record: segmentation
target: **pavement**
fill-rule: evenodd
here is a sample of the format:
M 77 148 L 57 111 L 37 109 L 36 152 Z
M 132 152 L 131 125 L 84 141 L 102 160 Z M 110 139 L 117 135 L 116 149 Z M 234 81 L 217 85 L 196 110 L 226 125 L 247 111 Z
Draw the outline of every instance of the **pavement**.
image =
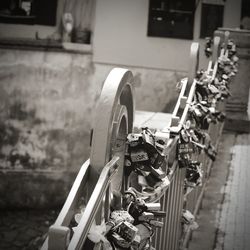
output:
M 250 188 L 250 134 L 239 134 L 224 132 L 221 140 L 217 157 L 212 170 L 211 175 L 207 184 L 201 210 L 196 218 L 199 228 L 193 232 L 192 237 L 188 249 L 193 250 L 250 250 L 250 196 L 248 192 Z
M 216 250 L 250 250 L 250 197 L 249 193 L 250 187 L 250 134 L 245 134 L 243 135 L 238 135 L 234 145 L 231 149 L 232 159 L 230 163 L 229 173 L 223 202 L 221 209 L 216 244 Z

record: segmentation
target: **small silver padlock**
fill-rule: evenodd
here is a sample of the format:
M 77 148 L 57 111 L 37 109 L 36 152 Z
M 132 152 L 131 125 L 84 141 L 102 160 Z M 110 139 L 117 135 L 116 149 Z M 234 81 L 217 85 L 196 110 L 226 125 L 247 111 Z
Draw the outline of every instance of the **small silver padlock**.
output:
M 143 149 L 139 149 L 141 148 L 133 150 L 132 151 L 130 154 L 131 160 L 133 163 L 136 162 L 140 162 L 149 160 L 148 153 Z
M 135 226 L 130 223 L 126 221 L 124 221 L 122 222 L 115 227 L 117 228 L 113 230 L 117 233 L 128 242 L 132 243 L 138 231 L 138 230 Z

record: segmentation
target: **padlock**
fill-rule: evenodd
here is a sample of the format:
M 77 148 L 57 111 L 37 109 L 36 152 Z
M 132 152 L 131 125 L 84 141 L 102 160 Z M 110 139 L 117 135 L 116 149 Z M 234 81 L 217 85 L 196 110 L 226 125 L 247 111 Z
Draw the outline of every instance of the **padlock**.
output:
M 116 210 L 112 212 L 111 212 L 110 216 L 110 220 L 114 222 L 115 224 L 116 225 L 120 223 L 121 222 L 126 221 L 130 223 L 133 223 L 134 222 L 134 218 L 132 217 L 128 211 L 124 210 Z
M 195 221 L 195 217 L 194 216 L 189 210 L 183 209 L 182 216 L 182 222 L 186 224 L 191 224 Z
M 215 95 L 219 93 L 219 89 L 215 86 L 213 85 L 209 85 L 208 88 L 213 95 Z
M 201 118 L 203 115 L 199 107 L 195 106 L 193 109 L 193 113 L 196 118 Z
M 108 235 L 110 232 L 112 228 L 114 228 L 115 225 L 116 227 L 116 223 L 112 220 L 110 220 L 105 223 L 106 228 L 105 235 Z
M 192 213 L 188 210 L 183 210 L 182 221 L 182 222 L 184 225 L 184 232 L 187 232 L 187 230 L 196 230 L 199 226 L 197 222 L 196 223 L 195 218 Z
M 177 149 L 178 154 L 182 155 L 187 154 L 191 154 L 195 151 L 194 150 L 191 143 L 179 143 Z
M 127 210 L 128 207 L 131 203 L 136 201 L 137 197 L 134 191 L 130 189 L 125 191 L 123 196 L 122 197 L 122 205 L 123 209 Z
M 163 168 L 156 168 L 158 169 L 152 168 L 151 170 L 152 176 L 153 174 L 156 178 L 161 180 L 166 177 L 166 173 L 161 169 Z
M 164 224 L 163 222 L 155 220 L 150 220 L 149 223 L 151 225 L 158 228 L 162 228 Z
M 239 59 L 236 55 L 233 55 L 232 57 L 232 61 L 235 63 L 237 63 Z
M 138 221 L 148 221 L 154 219 L 154 214 L 150 212 L 144 212 L 138 217 Z
M 136 233 L 137 235 L 138 230 L 135 226 L 130 223 L 126 221 L 124 221 L 120 223 L 112 229 L 115 232 L 124 239 L 128 242 L 132 243 L 133 239 L 134 240 Z
M 153 214 L 155 218 L 165 218 L 166 216 L 166 212 L 164 211 L 152 211 Z
M 223 79 L 221 80 L 228 81 L 229 79 L 228 75 L 224 74 L 222 74 L 221 78 Z
M 201 163 L 197 161 L 190 161 L 186 171 L 186 179 L 185 179 L 187 184 L 193 186 L 197 186 L 201 184 L 201 179 L 202 175 L 201 168 Z
M 135 201 L 136 202 L 131 202 L 127 208 L 128 213 L 133 217 L 135 221 L 138 221 L 139 215 L 140 217 L 143 213 L 143 212 L 147 211 L 147 208 L 144 202 L 144 205 L 143 203 L 139 203 Z
M 156 153 L 150 157 L 150 161 L 152 166 L 154 169 L 158 169 L 162 167 L 166 164 L 166 157 L 163 155 L 159 153 Z
M 210 144 L 211 138 L 210 136 L 207 132 L 203 131 L 199 130 L 201 129 L 197 129 L 196 128 L 195 133 L 199 139 L 199 140 L 202 144 L 207 145 L 209 142 Z
M 159 203 L 145 203 L 146 207 L 147 207 L 147 211 L 156 211 L 160 210 L 161 206 L 162 205 L 158 202 Z
M 148 161 L 149 159 L 148 153 L 143 149 L 141 148 L 135 148 L 137 149 L 133 149 L 130 153 L 130 156 L 131 160 L 133 163 L 136 162 Z
M 213 43 L 211 38 L 209 37 L 205 38 L 206 43 L 205 41 L 205 51 L 204 49 L 206 57 L 210 57 L 212 54 L 212 48 L 211 50 L 212 43 Z
M 178 162 L 179 168 L 184 168 L 188 167 L 188 165 L 190 160 L 190 156 L 188 154 L 184 154 L 182 155 L 178 155 Z
M 192 126 L 192 123 L 190 119 L 186 120 L 187 121 L 183 124 L 183 128 L 186 130 L 190 130 Z
M 200 110 L 203 114 L 207 114 L 209 112 L 209 108 L 207 106 L 200 104 L 202 103 L 198 103 L 196 104 L 197 108 L 201 109 Z
M 210 57 L 212 53 L 212 52 L 211 48 L 207 47 L 205 50 L 205 53 L 206 57 Z
M 193 129 L 191 129 L 188 131 L 192 141 L 194 141 L 198 142 L 199 140 L 199 139 L 196 135 Z
M 197 81 L 200 81 L 198 82 L 202 81 L 202 79 L 204 76 L 205 71 L 202 69 L 198 71 L 197 72 L 196 77 Z
M 118 234 L 114 232 L 107 238 L 109 239 L 110 237 L 110 241 L 112 241 L 115 245 L 126 249 L 127 248 L 129 248 L 132 243 L 133 242 L 129 242 L 127 241 Z
M 146 171 L 144 172 L 149 172 L 153 169 L 152 168 L 149 161 L 145 161 L 147 162 L 137 162 L 133 164 L 134 171 L 140 173 Z
M 146 149 L 149 154 L 151 153 L 152 154 L 156 153 L 157 151 L 155 147 L 155 144 L 154 137 L 151 131 L 147 128 L 142 128 L 142 136 L 144 144 L 145 149 Z
M 217 113 L 217 120 L 220 122 L 224 122 L 224 121 L 226 117 L 225 113 L 221 112 L 220 111 L 218 115 Z
M 155 141 L 155 142 L 159 143 L 161 145 L 167 145 L 168 142 L 170 138 L 170 132 L 165 132 L 157 131 L 154 133 Z
M 180 138 L 182 142 L 187 143 L 190 141 L 189 135 L 187 133 L 185 129 L 182 129 L 180 132 Z
M 141 223 L 135 226 L 136 228 L 137 226 L 138 232 L 137 234 L 140 236 L 141 241 L 140 244 L 140 248 L 138 249 L 143 249 L 143 247 L 145 247 L 149 238 L 151 237 L 153 233 L 153 229 L 150 227 L 145 223 Z
M 206 148 L 205 147 L 205 152 L 212 161 L 215 161 L 216 157 L 217 154 L 216 149 L 210 142 Z
M 135 147 L 142 144 L 143 138 L 142 140 L 142 135 L 140 134 L 130 133 L 129 135 L 128 133 L 127 140 L 128 144 L 132 147 Z
M 145 175 L 146 180 L 150 187 L 155 187 L 158 183 L 162 181 L 162 180 L 151 173 L 149 173 L 146 177 Z
M 139 249 L 141 242 L 141 237 L 138 233 L 137 231 L 137 234 L 136 234 L 134 239 L 131 245 L 132 249 Z
M 200 128 L 206 130 L 208 129 L 210 123 L 214 123 L 214 124 L 216 123 L 216 119 L 211 116 L 211 114 L 207 114 L 202 120 L 200 124 Z

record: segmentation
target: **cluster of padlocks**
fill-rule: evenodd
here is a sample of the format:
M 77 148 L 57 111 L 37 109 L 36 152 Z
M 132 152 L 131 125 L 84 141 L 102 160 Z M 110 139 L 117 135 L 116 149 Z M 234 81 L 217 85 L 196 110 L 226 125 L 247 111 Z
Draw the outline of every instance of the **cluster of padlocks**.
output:
M 236 55 L 236 47 L 232 40 L 229 40 L 227 44 L 227 54 L 222 54 L 218 59 L 218 68 L 215 76 L 206 71 L 201 70 L 197 73 L 195 94 L 192 102 L 190 105 L 188 118 L 181 131 L 178 146 L 178 153 L 179 167 L 186 167 L 186 176 L 185 183 L 186 187 L 193 187 L 202 185 L 202 163 L 192 159 L 192 154 L 195 153 L 205 152 L 210 159 L 214 161 L 217 153 L 214 145 L 212 145 L 210 136 L 206 131 L 211 123 L 223 122 L 226 117 L 224 113 L 216 109 L 216 106 L 218 102 L 222 101 L 230 96 L 229 85 L 231 77 L 235 75 L 237 71 L 237 66 L 238 58 Z M 208 39 L 206 44 L 205 53 L 207 56 L 211 56 L 211 51 L 212 39 Z
M 116 200 L 115 209 L 111 207 L 111 212 L 108 221 L 104 225 L 98 226 L 93 224 L 88 236 L 89 240 L 94 243 L 98 243 L 102 240 L 104 250 L 125 249 L 136 250 L 140 249 L 151 250 L 155 250 L 152 246 L 152 238 L 157 228 L 162 228 L 164 223 L 158 219 L 166 218 L 166 213 L 161 210 L 161 203 L 155 203 L 145 202 L 143 198 L 138 197 L 132 189 L 128 189 L 123 196 L 117 194 Z M 75 215 L 75 220 L 78 224 L 85 209 Z
M 126 146 L 124 174 L 128 177 L 133 176 L 130 187 L 121 198 L 121 204 L 112 211 L 104 233 L 109 245 L 106 249 L 139 249 L 152 250 L 152 238 L 156 228 L 160 228 L 164 225 L 162 220 L 166 215 L 164 211 L 160 211 L 162 205 L 158 202 L 154 204 L 149 198 L 148 194 L 155 194 L 155 200 L 159 200 L 157 190 L 162 190 L 170 184 L 168 177 L 169 171 L 167 154 L 165 151 L 170 135 L 171 134 L 158 131 L 153 132 L 147 128 L 141 128 L 141 133 L 132 133 L 127 136 Z M 206 131 L 211 123 L 223 122 L 226 114 L 216 109 L 216 104 L 230 96 L 229 85 L 230 78 L 237 72 L 237 63 L 238 59 L 234 43 L 229 41 L 227 47 L 228 54 L 220 56 L 218 62 L 218 69 L 215 77 L 206 71 L 202 71 L 197 72 L 196 83 L 196 88 L 193 100 L 190 104 L 187 120 L 180 131 L 177 147 L 177 157 L 180 168 L 186 168 L 185 188 L 191 190 L 197 186 L 202 185 L 202 175 L 203 177 L 202 163 L 194 159 L 193 155 L 205 152 L 210 159 L 214 161 L 217 153 L 209 135 Z M 183 226 L 188 226 L 195 230 L 198 226 L 191 212 L 183 208 L 182 219 Z M 205 49 L 206 56 L 210 56 L 212 40 L 209 40 Z
M 107 223 L 108 229 L 106 232 L 106 236 L 109 241 L 115 250 L 118 246 L 118 248 L 133 249 L 153 249 L 151 245 L 152 238 L 154 234 L 155 229 L 163 227 L 163 222 L 158 220 L 160 218 L 165 218 L 166 214 L 164 211 L 160 211 L 161 208 L 160 203 L 146 203 L 143 199 L 138 197 L 132 190 L 127 190 L 123 196 L 122 199 L 121 209 L 111 212 L 110 219 Z
M 170 184 L 171 170 L 168 157 L 167 146 L 169 141 L 172 136 L 171 129 L 167 131 L 153 131 L 146 127 L 141 129 L 140 132 L 128 134 L 126 140 L 126 146 L 124 162 L 124 174 L 128 181 L 129 188 L 124 193 L 111 194 L 117 196 L 115 200 L 117 204 L 111 204 L 109 219 L 98 229 L 99 226 L 93 225 L 88 236 L 89 240 L 95 243 L 103 242 L 103 249 L 109 250 L 114 249 L 126 249 L 135 250 L 140 249 L 149 250 L 153 250 L 152 241 L 155 231 L 163 227 L 166 216 L 166 212 L 161 210 L 162 207 L 159 201 L 164 190 L 166 190 Z M 231 77 L 236 74 L 238 58 L 236 55 L 236 45 L 229 39 L 226 49 L 223 44 L 224 52 L 219 57 L 216 66 L 215 75 L 210 71 L 201 70 L 197 72 L 195 93 L 193 98 L 189 105 L 188 115 L 177 136 L 178 140 L 176 154 L 179 168 L 186 168 L 184 182 L 186 193 L 191 191 L 196 187 L 202 185 L 203 172 L 202 163 L 197 160 L 197 155 L 204 152 L 213 162 L 215 160 L 217 152 L 207 131 L 209 126 L 225 120 L 225 114 L 217 109 L 217 104 L 230 96 L 229 84 Z M 182 224 L 194 229 L 198 226 L 193 215 L 187 210 L 183 208 L 182 217 Z M 210 57 L 212 53 L 211 48 L 213 41 L 209 38 L 206 43 L 205 54 Z M 82 213 L 75 215 L 75 220 L 78 224 Z M 185 82 L 184 78 L 179 85 Z
M 138 191 L 141 192 L 154 191 L 157 186 L 159 186 L 167 175 L 166 166 L 167 159 L 166 158 L 166 154 L 164 151 L 166 144 L 168 140 L 168 135 L 160 132 L 153 133 L 147 128 L 142 128 L 142 132 L 135 134 L 129 134 L 127 138 L 127 148 L 125 156 L 126 175 L 129 176 L 132 172 L 137 175 Z

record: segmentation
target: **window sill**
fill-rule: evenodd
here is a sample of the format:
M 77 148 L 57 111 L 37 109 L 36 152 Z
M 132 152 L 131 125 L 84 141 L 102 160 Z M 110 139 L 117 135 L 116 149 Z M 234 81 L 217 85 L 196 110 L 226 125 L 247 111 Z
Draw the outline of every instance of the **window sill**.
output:
M 63 44 L 62 42 L 63 49 L 67 50 L 68 51 L 74 52 L 87 53 L 92 53 L 92 46 L 91 44 L 87 44 L 73 43 L 68 43 L 64 42 Z
M 64 43 L 60 41 L 45 39 L 37 39 L 39 40 L 32 39 L 22 38 L 24 39 L 16 38 L 17 39 L 9 38 L 0 38 L 0 48 L 5 49 L 14 49 L 33 50 L 44 51 L 65 52 L 74 53 L 91 54 L 92 52 L 92 45 L 90 44 L 68 43 Z
M 33 16 L 14 16 L 10 15 L 0 14 L 0 21 L 1 23 L 14 24 L 29 24 L 31 25 L 35 23 L 35 18 L 37 17 Z

